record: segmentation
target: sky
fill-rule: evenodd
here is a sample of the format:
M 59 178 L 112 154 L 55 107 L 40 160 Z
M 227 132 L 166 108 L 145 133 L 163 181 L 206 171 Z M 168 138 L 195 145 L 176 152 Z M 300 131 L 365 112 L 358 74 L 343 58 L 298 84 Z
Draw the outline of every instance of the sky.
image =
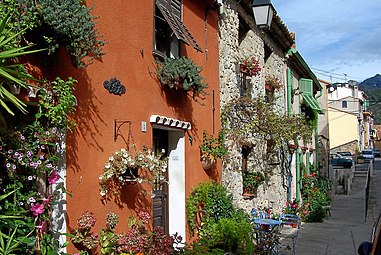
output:
M 317 77 L 327 81 L 336 82 L 344 82 L 350 80 L 355 80 L 360 82 L 377 74 L 381 74 L 381 0 L 368 0 L 364 1 L 354 0 L 272 0 L 273 5 L 282 21 L 284 22 L 290 32 L 295 32 L 296 38 L 296 48 L 310 67 Z

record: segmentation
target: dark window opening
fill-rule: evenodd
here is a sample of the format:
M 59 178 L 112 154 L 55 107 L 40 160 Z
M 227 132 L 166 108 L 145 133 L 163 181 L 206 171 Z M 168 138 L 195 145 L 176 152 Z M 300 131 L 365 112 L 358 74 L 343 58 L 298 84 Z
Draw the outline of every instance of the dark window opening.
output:
M 269 57 L 271 56 L 272 52 L 271 48 L 266 44 L 264 44 L 264 62 L 266 63 Z
M 342 101 L 342 108 L 347 108 L 347 101 Z
M 201 48 L 197 43 L 194 38 L 191 34 L 188 29 L 182 21 L 182 0 L 155 0 L 155 19 L 154 28 L 155 32 L 154 37 L 154 53 L 162 57 L 179 57 L 181 54 L 181 45 L 180 41 L 181 41 L 193 47 L 198 51 L 202 52 Z
M 162 58 L 167 57 L 180 57 L 180 45 L 179 41 L 174 34 L 171 27 L 170 27 L 162 13 L 156 5 L 155 12 L 155 53 Z
M 265 88 L 265 99 L 266 103 L 270 103 L 274 101 L 274 88 Z
M 251 153 L 252 149 L 252 147 L 246 146 L 242 146 L 242 171 L 243 173 L 248 171 L 248 162 L 249 154 Z

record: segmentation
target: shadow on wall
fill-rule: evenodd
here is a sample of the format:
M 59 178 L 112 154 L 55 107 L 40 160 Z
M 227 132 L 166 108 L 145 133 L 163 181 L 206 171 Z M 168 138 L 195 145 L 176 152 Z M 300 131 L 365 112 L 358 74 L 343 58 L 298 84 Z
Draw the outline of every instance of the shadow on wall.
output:
M 113 202 L 121 209 L 127 208 L 132 210 L 136 212 L 143 211 L 149 211 L 152 209 L 146 205 L 151 205 L 152 200 L 151 195 L 147 190 L 151 190 L 149 186 L 148 188 L 148 184 L 142 184 L 135 182 L 130 184 L 126 184 L 122 185 L 121 183 L 117 182 L 112 182 L 112 188 L 110 185 L 110 194 L 101 199 L 103 206 L 109 202 Z

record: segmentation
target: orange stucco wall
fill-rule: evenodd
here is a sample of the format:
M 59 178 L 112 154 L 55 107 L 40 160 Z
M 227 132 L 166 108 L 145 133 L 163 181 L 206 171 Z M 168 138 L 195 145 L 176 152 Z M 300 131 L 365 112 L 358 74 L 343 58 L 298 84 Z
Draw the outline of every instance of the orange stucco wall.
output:
M 67 135 L 67 191 L 73 195 L 67 199 L 68 230 L 76 227 L 76 220 L 86 210 L 94 212 L 98 222 L 95 228 L 97 232 L 104 226 L 104 219 L 107 212 L 113 211 L 120 215 L 123 226 L 128 216 L 142 210 L 150 210 L 151 197 L 142 193 L 138 185 L 129 185 L 123 188 L 119 203 L 102 201 L 99 192 L 99 179 L 105 162 L 113 152 L 125 146 L 124 140 L 119 138 L 114 143 L 114 119 L 131 121 L 131 135 L 137 147 L 152 146 L 152 128 L 148 118 L 154 113 L 192 122 L 192 129 L 185 133 L 186 194 L 189 195 L 193 187 L 200 182 L 211 178 L 219 180 L 222 162 L 218 162 L 217 167 L 209 174 L 204 171 L 199 160 L 199 146 L 202 141 L 202 133 L 204 129 L 211 133 L 213 132 L 213 118 L 215 136 L 220 128 L 219 95 L 219 72 L 217 22 L 217 12 L 212 8 L 212 1 L 183 0 L 183 18 L 184 22 L 205 53 L 201 53 L 188 46 L 184 46 L 183 54 L 204 68 L 202 73 L 209 85 L 207 99 L 196 102 L 179 91 L 171 91 L 160 86 L 154 77 L 155 67 L 152 53 L 153 45 L 153 26 L 154 0 L 143 0 L 139 1 L 86 1 L 88 6 L 96 5 L 91 13 L 98 16 L 97 27 L 107 43 L 104 49 L 105 53 L 101 60 L 95 60 L 93 64 L 82 70 L 74 69 L 65 55 L 61 58 L 56 74 L 62 77 L 71 76 L 79 81 L 75 93 L 78 100 L 78 106 L 74 119 L 78 125 L 73 132 Z M 115 76 L 127 89 L 126 94 L 119 96 L 110 94 L 103 86 L 103 82 Z M 128 124 L 120 128 L 124 136 L 128 136 Z M 142 121 L 147 122 L 147 133 L 140 130 Z M 213 90 L 215 106 L 213 114 Z M 193 145 L 188 139 L 193 136 Z M 149 185 L 143 187 L 150 191 Z

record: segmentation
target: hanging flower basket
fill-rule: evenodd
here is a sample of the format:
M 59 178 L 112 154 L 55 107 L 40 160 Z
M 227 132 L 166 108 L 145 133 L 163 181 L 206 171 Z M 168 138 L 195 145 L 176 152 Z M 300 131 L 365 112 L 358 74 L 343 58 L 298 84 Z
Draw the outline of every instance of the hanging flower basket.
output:
M 167 158 L 162 159 L 161 155 L 154 155 L 152 151 L 146 148 L 142 150 L 136 150 L 132 153 L 123 148 L 120 150 L 116 151 L 113 155 L 109 157 L 104 166 L 103 173 L 99 178 L 100 182 L 100 192 L 101 196 L 105 196 L 116 186 L 113 184 L 118 184 L 122 185 L 127 183 L 136 182 L 147 182 L 151 183 L 156 180 L 163 178 L 167 168 Z M 146 178 L 139 176 L 139 170 L 146 170 Z
M 261 67 L 259 66 L 259 62 L 253 57 L 249 58 L 247 58 L 242 60 L 240 64 L 240 72 L 250 77 L 254 76 L 258 76 L 261 70 Z
M 137 167 L 129 167 L 127 168 L 125 173 L 121 174 L 121 177 L 125 180 L 123 181 L 128 181 L 135 182 L 138 177 L 139 177 L 138 172 L 139 168 Z
M 265 77 L 265 89 L 268 90 L 272 91 L 277 90 L 277 91 L 281 89 L 283 86 L 283 85 L 277 77 L 270 75 Z
M 197 97 L 202 97 L 206 95 L 206 90 L 208 86 L 203 76 L 201 76 L 201 71 L 204 69 L 200 66 L 197 66 L 195 62 L 183 56 L 184 57 L 178 58 L 165 58 L 162 62 L 158 60 L 156 67 L 156 75 L 158 79 L 162 86 L 165 86 L 175 90 L 182 90 L 190 93 L 193 99 Z

